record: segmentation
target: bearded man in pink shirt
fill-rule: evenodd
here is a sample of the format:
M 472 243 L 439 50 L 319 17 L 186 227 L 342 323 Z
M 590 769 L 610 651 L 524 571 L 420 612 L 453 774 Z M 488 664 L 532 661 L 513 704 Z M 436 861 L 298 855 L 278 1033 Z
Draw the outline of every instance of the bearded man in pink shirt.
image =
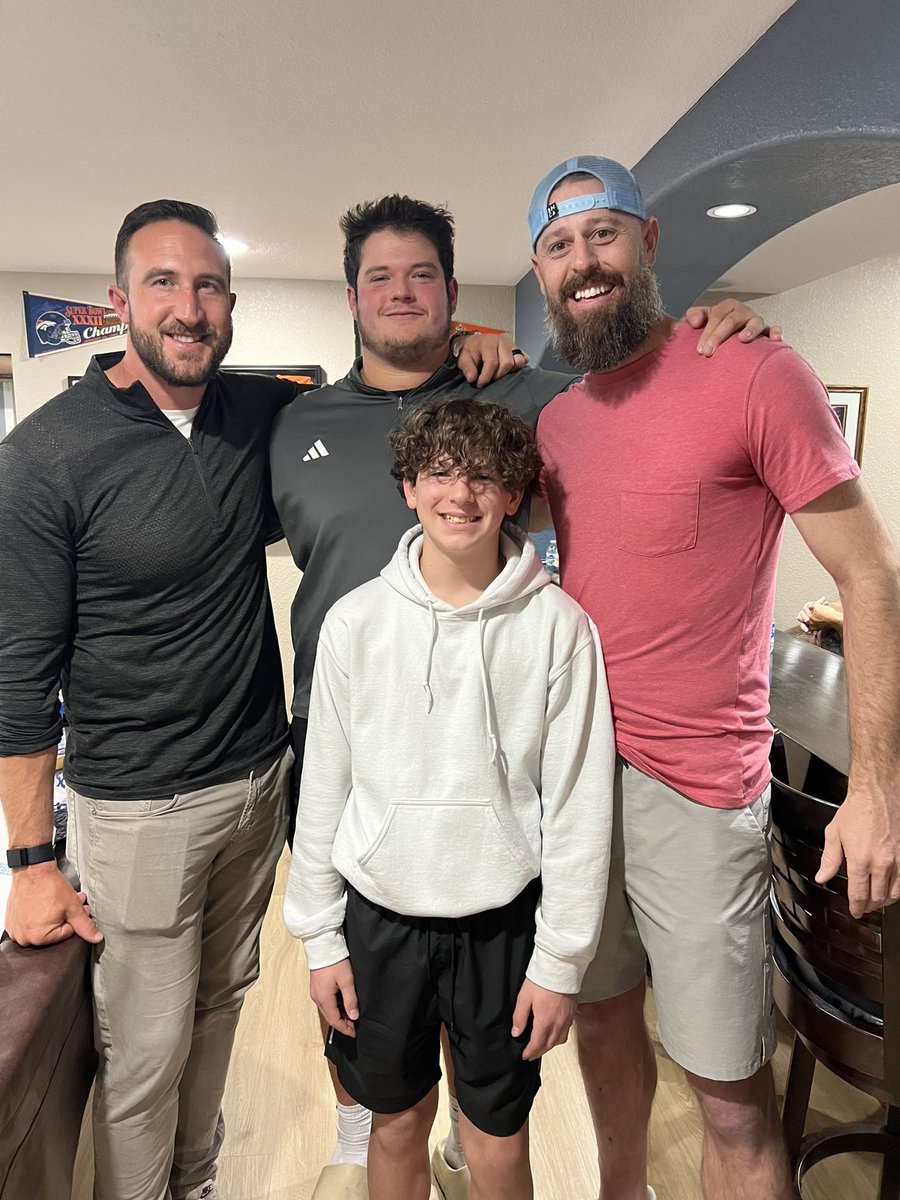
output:
M 533 267 L 544 295 L 555 353 L 586 376 L 543 408 L 537 428 L 544 468 L 539 489 L 551 505 L 560 550 L 563 586 L 593 617 L 603 640 L 618 748 L 618 820 L 605 922 L 597 957 L 585 976 L 577 1020 L 580 1061 L 597 1134 L 603 1200 L 640 1200 L 653 1195 L 646 1178 L 646 1131 L 655 1083 L 655 1061 L 643 1021 L 646 963 L 651 965 L 662 1045 L 686 1071 L 704 1122 L 702 1184 L 705 1200 L 788 1200 L 792 1194 L 769 1063 L 775 1044 L 768 921 L 768 661 L 776 566 L 785 512 L 837 584 L 844 607 L 854 753 L 848 795 L 829 829 L 818 881 L 830 879 L 846 858 L 852 912 L 857 916 L 900 898 L 900 673 L 893 648 L 885 648 L 878 631 L 892 626 L 900 601 L 900 563 L 830 410 L 825 391 L 806 363 L 783 343 L 728 341 L 711 360 L 698 356 L 692 331 L 664 313 L 652 269 L 660 233 L 630 172 L 611 160 L 581 156 L 561 164 L 540 181 L 529 209 Z

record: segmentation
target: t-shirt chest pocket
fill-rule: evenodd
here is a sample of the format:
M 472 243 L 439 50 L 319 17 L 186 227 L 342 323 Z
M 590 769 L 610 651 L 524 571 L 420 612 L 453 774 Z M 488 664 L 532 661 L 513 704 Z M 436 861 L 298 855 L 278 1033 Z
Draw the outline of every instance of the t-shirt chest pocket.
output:
M 670 485 L 664 488 L 623 490 L 620 495 L 619 532 L 619 548 L 625 552 L 648 557 L 664 556 L 692 549 L 697 544 L 700 482 L 696 481 Z

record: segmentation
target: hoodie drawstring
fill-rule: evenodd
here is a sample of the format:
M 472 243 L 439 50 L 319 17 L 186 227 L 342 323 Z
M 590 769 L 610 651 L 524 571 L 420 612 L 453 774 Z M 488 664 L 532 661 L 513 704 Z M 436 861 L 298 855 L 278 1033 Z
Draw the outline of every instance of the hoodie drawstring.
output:
M 477 620 L 479 649 L 479 662 L 485 717 L 485 729 L 491 748 L 490 764 L 496 766 L 499 753 L 499 737 L 493 721 L 491 699 L 485 651 L 485 634 L 486 618 L 485 609 L 479 607 Z M 438 635 L 438 622 L 434 603 L 429 599 L 426 603 L 430 618 L 430 635 L 426 654 L 424 678 L 422 686 L 426 697 L 428 714 L 433 710 L 434 698 L 430 683 L 435 647 Z
M 485 722 L 486 732 L 491 745 L 491 764 L 496 766 L 499 749 L 499 741 L 497 732 L 492 723 L 492 710 L 485 654 L 484 637 L 484 630 L 486 622 L 484 608 L 478 608 L 478 621 L 480 668 L 482 688 L 485 711 Z
M 428 599 L 427 606 L 430 616 L 430 638 L 426 655 L 425 674 L 423 686 L 427 701 L 427 714 L 432 711 L 434 700 L 430 682 L 434 650 L 437 638 L 438 629 L 434 603 Z

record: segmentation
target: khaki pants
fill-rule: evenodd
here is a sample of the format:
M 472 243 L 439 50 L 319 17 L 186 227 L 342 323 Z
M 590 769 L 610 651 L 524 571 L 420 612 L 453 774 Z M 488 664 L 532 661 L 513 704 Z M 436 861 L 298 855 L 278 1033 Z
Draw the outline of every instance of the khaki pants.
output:
M 239 779 L 176 796 L 128 801 L 97 800 L 69 792 L 69 856 L 75 862 L 104 941 L 94 950 L 93 977 L 96 1046 L 100 1057 L 93 1112 L 96 1200 L 176 1200 L 215 1175 L 217 1155 L 224 1135 L 221 1101 L 242 999 L 259 972 L 259 936 L 286 831 L 288 778 L 292 757 L 290 749 Z

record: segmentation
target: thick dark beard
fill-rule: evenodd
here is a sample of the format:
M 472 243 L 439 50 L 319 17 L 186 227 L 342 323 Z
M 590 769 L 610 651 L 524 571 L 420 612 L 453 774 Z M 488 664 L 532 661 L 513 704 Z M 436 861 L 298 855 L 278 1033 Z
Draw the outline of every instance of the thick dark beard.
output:
M 385 338 L 379 339 L 369 337 L 363 325 L 358 323 L 360 341 L 363 347 L 392 366 L 403 369 L 415 369 L 422 360 L 427 360 L 434 353 L 442 348 L 449 353 L 451 323 L 449 317 L 445 328 L 431 333 L 427 333 L 412 341 Z
M 605 275 L 599 271 L 594 278 L 590 273 L 583 280 L 570 281 L 563 292 L 546 298 L 546 324 L 554 354 L 561 361 L 582 372 L 604 372 L 614 369 L 638 349 L 664 314 L 657 281 L 649 266 L 642 264 L 630 280 Z M 618 282 L 619 294 L 612 306 L 599 306 L 577 320 L 569 310 L 566 299 L 579 289 L 604 282 Z
M 177 364 L 170 363 L 164 356 L 162 339 L 164 335 L 158 332 L 150 332 L 130 326 L 129 337 L 138 356 L 147 368 L 164 383 L 171 387 L 197 387 L 206 384 L 215 374 L 231 346 L 234 328 L 229 324 L 228 328 L 218 333 L 211 345 L 212 355 L 207 363 L 187 361 Z

